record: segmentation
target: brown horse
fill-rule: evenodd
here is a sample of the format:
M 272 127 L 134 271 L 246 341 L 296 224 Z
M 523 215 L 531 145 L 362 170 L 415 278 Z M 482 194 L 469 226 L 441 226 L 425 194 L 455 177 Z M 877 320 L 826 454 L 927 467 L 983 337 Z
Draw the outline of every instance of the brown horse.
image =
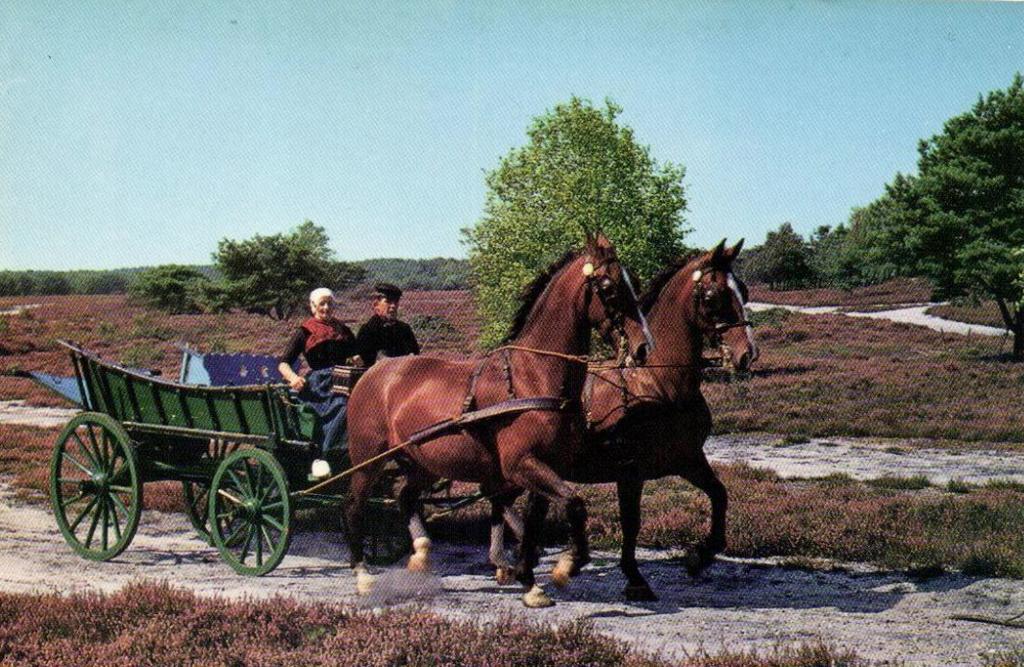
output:
M 704 456 L 703 445 L 711 429 L 711 414 L 700 390 L 703 341 L 707 339 L 721 346 L 724 364 L 745 370 L 759 355 L 745 314 L 746 288 L 732 273 L 732 264 L 743 243 L 727 249 L 724 241 L 714 249 L 691 260 L 677 262 L 654 278 L 641 300 L 657 345 L 642 368 L 593 369 L 584 398 L 587 417 L 584 452 L 566 478 L 579 483 L 616 483 L 623 539 L 620 565 L 628 581 L 625 594 L 629 600 L 652 600 L 657 599 L 637 567 L 635 552 L 640 526 L 640 507 L 644 481 L 678 474 L 708 495 L 712 506 L 712 525 L 708 538 L 687 558 L 687 567 L 693 576 L 703 570 L 725 546 L 727 492 Z M 492 511 L 491 561 L 498 567 L 498 580 L 505 582 L 502 515 L 517 533 L 518 519 L 498 505 Z M 527 504 L 526 533 L 543 521 L 545 500 L 531 496 Z
M 585 531 L 586 512 L 585 503 L 555 470 L 567 470 L 577 453 L 562 443 L 579 443 L 583 420 L 578 405 L 585 378 L 591 327 L 596 326 L 609 341 L 616 330 L 632 355 L 651 345 L 639 306 L 613 248 L 601 234 L 580 254 L 568 254 L 530 285 L 505 345 L 479 362 L 455 362 L 426 357 L 398 357 L 374 365 L 355 387 L 348 406 L 349 450 L 354 467 L 403 444 L 415 434 L 470 410 L 480 410 L 528 397 L 555 397 L 563 409 L 549 407 L 500 415 L 458 428 L 445 428 L 422 443 L 404 447 L 399 456 L 407 479 L 398 499 L 408 519 L 416 553 L 410 560 L 410 569 L 425 569 L 430 544 L 417 510 L 417 498 L 437 477 L 479 483 L 486 494 L 521 487 L 566 507 L 572 538 L 570 547 L 555 576 L 565 581 L 589 560 Z M 360 592 L 368 592 L 371 581 L 363 563 L 362 509 L 383 465 L 382 461 L 358 469 L 351 477 L 349 498 L 345 509 L 353 567 Z M 519 577 L 527 592 L 523 602 L 529 606 L 545 606 L 552 603 L 534 581 L 532 565 L 523 567 Z M 624 324 L 635 323 L 626 333 Z

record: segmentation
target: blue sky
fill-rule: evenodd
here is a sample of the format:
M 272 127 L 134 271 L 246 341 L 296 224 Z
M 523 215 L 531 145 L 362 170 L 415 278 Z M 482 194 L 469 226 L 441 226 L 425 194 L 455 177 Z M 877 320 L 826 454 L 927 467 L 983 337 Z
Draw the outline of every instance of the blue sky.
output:
M 325 227 L 340 258 L 464 256 L 458 231 L 479 219 L 485 196 L 484 175 L 512 148 L 524 144 L 530 120 L 575 94 L 600 104 L 607 96 L 625 109 L 621 117 L 657 160 L 685 164 L 691 245 L 710 245 L 725 236 L 759 244 L 767 231 L 789 220 L 800 233 L 846 221 L 851 208 L 871 202 L 897 171 L 914 171 L 918 140 L 940 131 L 946 118 L 969 109 L 980 93 L 1008 86 L 1015 71 L 1024 71 L 1024 3 L 878 2 L 516 2 L 498 8 L 487 2 L 303 3 L 8 0 L 0 4 L 0 269 L 106 268 L 171 263 L 208 263 L 218 240 L 285 231 L 308 218 Z

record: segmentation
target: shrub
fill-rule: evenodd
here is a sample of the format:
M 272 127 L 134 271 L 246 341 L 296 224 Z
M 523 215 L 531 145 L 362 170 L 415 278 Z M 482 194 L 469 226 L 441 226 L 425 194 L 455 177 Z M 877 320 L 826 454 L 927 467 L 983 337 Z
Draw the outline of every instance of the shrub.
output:
M 129 292 L 132 297 L 145 305 L 174 314 L 179 313 L 196 313 L 202 310 L 197 297 L 202 285 L 209 282 L 209 278 L 193 267 L 172 264 L 160 266 L 145 270 L 139 274 L 131 285 Z

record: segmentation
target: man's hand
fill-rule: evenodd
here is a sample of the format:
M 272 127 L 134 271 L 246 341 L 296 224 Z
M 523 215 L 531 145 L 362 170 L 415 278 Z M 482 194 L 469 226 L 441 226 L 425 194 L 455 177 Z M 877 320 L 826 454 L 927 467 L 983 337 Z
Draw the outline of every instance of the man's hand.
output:
M 305 378 L 297 374 L 293 379 L 289 381 L 289 385 L 293 390 L 297 391 L 301 391 L 305 387 L 306 383 Z

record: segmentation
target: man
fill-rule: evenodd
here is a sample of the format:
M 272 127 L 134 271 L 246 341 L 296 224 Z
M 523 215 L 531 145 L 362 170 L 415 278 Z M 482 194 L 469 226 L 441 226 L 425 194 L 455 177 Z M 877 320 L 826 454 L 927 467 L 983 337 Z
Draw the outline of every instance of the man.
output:
M 374 364 L 379 354 L 389 357 L 420 353 L 420 347 L 410 326 L 397 319 L 398 308 L 402 290 L 396 286 L 388 283 L 377 283 L 375 287 L 373 306 L 373 316 L 361 326 L 357 338 L 357 348 L 360 356 L 367 367 Z

